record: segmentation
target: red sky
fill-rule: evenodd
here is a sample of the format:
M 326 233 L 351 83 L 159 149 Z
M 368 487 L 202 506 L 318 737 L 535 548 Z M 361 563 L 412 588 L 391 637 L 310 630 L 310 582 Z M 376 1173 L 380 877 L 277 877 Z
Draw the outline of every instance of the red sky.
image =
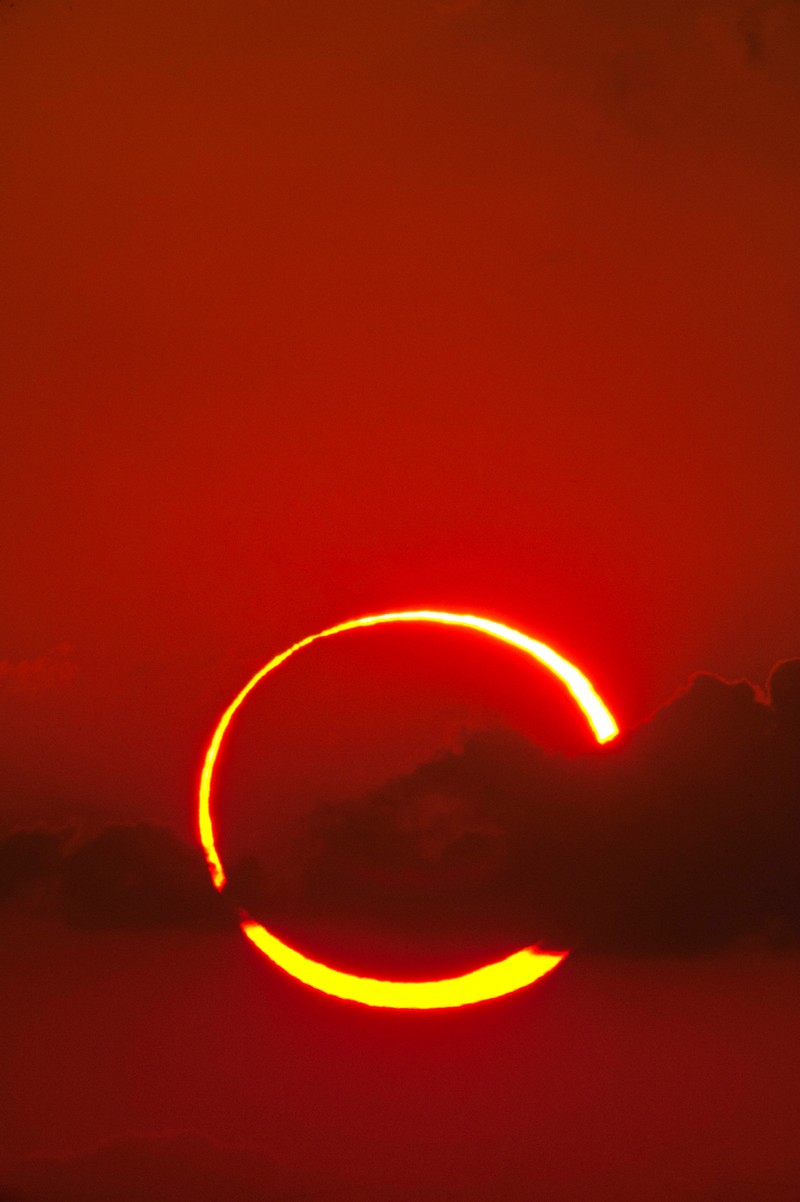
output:
M 36 1202 L 99 1202 L 103 1197 L 142 1198 L 142 1181 L 171 1188 L 147 1195 L 162 1200 L 285 1198 L 265 1187 L 273 1173 L 300 1185 L 300 1199 L 409 1199 L 547 1198 L 549 1202 L 628 1202 L 646 1196 L 657 1202 L 794 1202 L 800 1166 L 797 1153 L 798 1059 L 795 1035 L 798 965 L 751 953 L 748 957 L 632 966 L 624 961 L 576 961 L 517 997 L 449 1014 L 394 1014 L 337 1004 L 264 972 L 245 944 L 212 936 L 155 938 L 47 937 L 46 954 L 34 942 L 22 947 L 7 935 L 4 969 L 15 983 L 2 991 L 2 1019 L 17 1035 L 6 1057 L 5 1088 L 15 1100 L 3 1115 L 0 1138 L 27 1162 L 3 1179 L 10 1198 Z M 135 1142 L 129 1157 L 109 1155 L 105 1171 L 96 1144 L 122 1135 Z M 211 1150 L 170 1148 L 170 1141 L 184 1131 L 203 1133 Z M 253 1154 L 266 1163 L 251 1169 Z
M 55 757 L 87 791 L 111 789 L 117 753 L 135 748 L 138 790 L 150 797 L 180 788 L 214 712 L 248 670 L 296 637 L 357 613 L 413 604 L 444 604 L 502 615 L 551 640 L 594 672 L 627 724 L 644 716 L 698 667 L 763 680 L 774 660 L 797 652 L 797 183 L 799 21 L 796 4 L 445 4 L 421 3 L 32 4 L 2 6 L 4 187 L 1 194 L 4 445 L 2 656 L 13 666 L 70 644 L 77 673 L 61 743 L 38 738 L 35 758 L 42 773 Z M 98 767 L 97 744 L 114 752 Z
M 224 1 L 0 0 L 0 339 L 2 494 L 0 509 L 0 766 L 5 780 L 0 827 L 77 814 L 103 822 L 149 818 L 189 831 L 198 758 L 220 710 L 256 668 L 297 638 L 358 614 L 408 607 L 444 607 L 496 616 L 548 641 L 586 670 L 626 728 L 645 719 L 698 669 L 763 682 L 775 661 L 800 653 L 799 405 L 800 5 L 794 0 L 446 0 Z M 308 787 L 362 788 L 385 769 L 453 738 L 466 684 L 432 717 L 431 679 L 413 649 L 381 660 L 377 648 L 296 676 L 274 693 L 277 778 L 289 789 L 295 762 Z M 19 1152 L 80 1151 L 117 1133 L 190 1128 L 229 1144 L 232 1130 L 178 1106 L 175 1118 L 120 1111 L 118 1123 L 74 1128 L 34 1106 L 19 1126 Z M 345 718 L 354 732 L 349 779 L 314 761 L 310 739 L 333 755 Z M 752 1003 L 721 967 L 718 987 L 736 996 L 738 1041 Z M 636 1026 L 631 1064 L 643 1065 L 656 998 Z M 31 1068 L 31 1090 L 39 1097 L 49 1074 L 75 1071 L 56 1057 Z M 725 1052 L 718 1047 L 715 1115 L 724 1128 Z M 692 1027 L 692 980 L 681 977 L 680 1021 Z M 744 1107 L 729 1128 L 744 1139 L 752 1113 Z M 788 1012 L 787 976 L 780 977 L 775 1015 Z M 752 1051 L 753 1091 L 770 1092 Z

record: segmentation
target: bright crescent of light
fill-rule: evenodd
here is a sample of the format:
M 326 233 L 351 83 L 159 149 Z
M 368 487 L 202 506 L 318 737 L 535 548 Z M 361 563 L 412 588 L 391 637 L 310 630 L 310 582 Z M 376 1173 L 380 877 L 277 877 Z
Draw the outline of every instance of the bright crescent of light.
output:
M 246 921 L 241 924 L 245 935 L 278 966 L 295 978 L 332 996 L 377 1007 L 428 1009 L 460 1006 L 501 996 L 530 984 L 556 966 L 567 953 L 541 953 L 532 948 L 526 948 L 502 960 L 453 978 L 430 981 L 401 982 L 361 977 L 340 971 L 309 959 L 281 942 L 258 923 Z
M 542 953 L 530 946 L 500 961 L 454 978 L 431 981 L 386 981 L 345 973 L 309 959 L 274 936 L 266 928 L 248 918 L 242 918 L 242 930 L 255 946 L 288 974 L 318 990 L 343 999 L 380 1007 L 423 1009 L 459 1006 L 498 997 L 529 985 L 556 966 L 569 953 L 563 952 Z M 211 786 L 214 767 L 224 736 L 238 708 L 258 683 L 290 656 L 319 639 L 363 627 L 402 622 L 424 622 L 463 627 L 479 631 L 522 650 L 549 669 L 564 684 L 580 708 L 599 743 L 608 742 L 619 734 L 616 722 L 583 673 L 548 646 L 501 623 L 474 615 L 425 610 L 381 614 L 350 620 L 303 639 L 275 657 L 250 679 L 221 716 L 206 753 L 199 786 L 198 828 L 200 840 L 206 854 L 214 885 L 221 890 L 225 883 L 225 873 L 216 848 L 211 815 Z

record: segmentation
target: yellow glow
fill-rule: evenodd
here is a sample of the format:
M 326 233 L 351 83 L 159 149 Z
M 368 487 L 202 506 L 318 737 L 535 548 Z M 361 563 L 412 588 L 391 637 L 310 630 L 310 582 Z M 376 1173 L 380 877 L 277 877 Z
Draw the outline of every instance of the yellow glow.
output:
M 526 948 L 502 960 L 453 978 L 430 981 L 401 982 L 361 977 L 336 970 L 307 958 L 279 940 L 259 924 L 248 920 L 242 923 L 242 929 L 248 938 L 277 965 L 297 980 L 331 996 L 372 1006 L 403 1009 L 429 1009 L 461 1006 L 502 996 L 532 983 L 556 966 L 568 953 L 540 953 L 534 948 Z
M 529 984 L 558 964 L 567 953 L 543 954 L 529 947 L 504 960 L 452 979 L 424 982 L 391 982 L 358 977 L 316 963 L 286 945 L 260 925 L 245 918 L 241 928 L 256 946 L 287 973 L 328 994 L 370 1005 L 403 1008 L 432 1008 L 462 1005 L 503 995 Z M 215 844 L 211 811 L 211 787 L 213 770 L 225 732 L 242 702 L 262 679 L 292 655 L 317 640 L 354 629 L 398 622 L 420 622 L 459 626 L 478 631 L 516 647 L 544 665 L 562 681 L 582 711 L 599 743 L 605 743 L 619 734 L 615 720 L 581 671 L 546 645 L 496 621 L 472 615 L 422 610 L 381 614 L 347 621 L 305 638 L 273 658 L 250 679 L 221 716 L 206 753 L 199 786 L 198 830 L 216 888 L 222 889 L 226 877 Z

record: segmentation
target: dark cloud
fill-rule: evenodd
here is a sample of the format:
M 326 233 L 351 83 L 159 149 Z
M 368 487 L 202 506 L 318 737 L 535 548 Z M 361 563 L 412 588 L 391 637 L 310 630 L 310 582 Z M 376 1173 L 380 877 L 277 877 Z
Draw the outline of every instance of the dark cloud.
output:
M 49 881 L 67 922 L 81 928 L 162 929 L 231 929 L 238 907 L 302 939 L 313 953 L 315 930 L 334 930 L 338 947 L 351 948 L 372 959 L 399 947 L 438 957 L 446 946 L 456 960 L 477 946 L 511 946 L 522 941 L 603 953 L 658 955 L 711 951 L 742 938 L 798 946 L 800 934 L 800 659 L 776 666 L 763 693 L 745 681 L 732 683 L 701 673 L 650 719 L 608 747 L 570 759 L 546 753 L 512 730 L 496 729 L 469 733 L 461 750 L 441 755 L 364 796 L 317 808 L 299 829 L 277 873 L 258 853 L 230 865 L 228 886 L 222 897 L 213 889 L 201 852 L 165 826 L 111 826 L 82 841 L 66 830 L 14 832 L 0 843 L 0 898 L 39 879 Z
M 65 845 L 74 832 L 69 828 L 51 831 L 41 828 L 26 830 L 16 830 L 0 840 L 0 902 L 5 901 L 20 889 L 32 882 L 56 871 Z
M 800 659 L 792 659 L 777 664 L 770 675 L 767 684 L 768 699 L 771 707 L 778 717 L 787 723 L 800 721 Z
M 259 916 L 293 920 L 303 913 L 310 927 L 332 915 L 405 938 L 472 937 L 502 944 L 534 939 L 544 946 L 629 954 L 664 954 L 708 951 L 744 937 L 796 945 L 800 938 L 800 660 L 780 664 L 771 675 L 766 696 L 746 682 L 729 683 L 702 673 L 650 720 L 600 751 L 570 760 L 544 753 L 515 732 L 496 730 L 470 734 L 461 753 L 448 753 L 364 797 L 318 810 L 294 850 L 296 873 L 291 887 L 273 888 L 271 875 L 253 858 L 230 869 L 230 886 L 239 903 Z
M 278 1156 L 240 1147 L 232 1147 L 196 1133 L 144 1135 L 129 1133 L 82 1154 L 62 1158 L 38 1156 L 16 1164 L 0 1177 L 0 1202 L 107 1202 L 111 1198 L 120 1202 L 237 1202 L 408 1202 L 408 1187 L 384 1179 L 378 1184 L 313 1175 L 312 1169 L 287 1168 Z M 412 1195 L 422 1202 L 455 1202 L 466 1197 L 462 1189 L 452 1191 L 440 1182 L 434 1187 L 417 1180 Z M 484 1197 L 481 1189 L 468 1197 Z
M 111 1141 L 88 1153 L 69 1158 L 35 1158 L 19 1164 L 5 1174 L 0 1202 L 104 1202 L 111 1197 L 120 1202 L 183 1202 L 216 1202 L 223 1198 L 231 1202 L 249 1202 L 257 1198 L 267 1202 L 299 1202 L 305 1195 L 289 1183 L 288 1173 L 265 1156 L 223 1146 L 196 1134 L 153 1136 L 127 1136 Z
M 87 1152 L 61 1158 L 38 1156 L 16 1164 L 0 1177 L 0 1202 L 123 1202 L 288 1202 L 446 1202 L 479 1202 L 489 1197 L 514 1202 L 528 1202 L 533 1197 L 575 1202 L 587 1199 L 635 1198 L 645 1185 L 644 1175 L 629 1167 L 622 1177 L 606 1168 L 599 1181 L 588 1183 L 579 1160 L 571 1172 L 562 1165 L 556 1172 L 519 1149 L 523 1164 L 495 1162 L 489 1181 L 481 1173 L 476 1181 L 455 1184 L 441 1180 L 439 1173 L 430 1173 L 412 1157 L 412 1181 L 347 1179 L 329 1174 L 315 1176 L 312 1169 L 287 1169 L 278 1157 L 240 1147 L 233 1147 L 196 1133 L 122 1135 Z M 702 1202 L 794 1202 L 796 1194 L 789 1171 L 784 1182 L 775 1168 L 762 1180 L 750 1181 L 718 1168 L 713 1181 L 687 1182 L 672 1163 L 663 1170 L 666 1183 L 674 1183 L 674 1195 L 662 1180 L 657 1199 L 671 1197 Z
M 738 29 L 745 43 L 750 61 L 760 69 L 782 83 L 797 83 L 797 71 L 800 66 L 800 3 L 796 0 L 758 0 L 746 7 L 740 19 Z
M 174 830 L 158 825 L 144 823 L 107 827 L 91 837 L 81 839 L 73 829 L 16 831 L 0 840 L 0 901 L 38 881 L 47 883 L 51 890 L 50 909 L 61 913 L 72 926 L 94 929 L 230 929 L 235 922 L 226 902 L 212 887 L 201 850 L 185 841 Z
M 143 823 L 137 825 L 110 827 L 76 848 L 63 862 L 63 897 L 67 915 L 75 926 L 107 928 L 224 928 L 233 922 L 225 903 L 210 885 L 207 867 L 199 850 L 188 844 L 169 828 Z

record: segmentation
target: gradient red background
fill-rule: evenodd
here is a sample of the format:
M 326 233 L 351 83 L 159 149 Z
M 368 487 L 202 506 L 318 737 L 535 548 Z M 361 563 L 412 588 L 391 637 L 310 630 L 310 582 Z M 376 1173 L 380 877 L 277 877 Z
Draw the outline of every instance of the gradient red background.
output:
M 799 652 L 798 487 L 800 12 L 794 0 L 622 3 L 398 0 L 342 3 L 22 0 L 0 5 L 3 186 L 0 190 L 2 453 L 0 663 L 3 826 L 77 815 L 90 824 L 148 818 L 190 830 L 199 757 L 220 711 L 256 667 L 301 636 L 361 613 L 420 606 L 483 612 L 541 637 L 584 668 L 625 727 L 644 719 L 698 668 L 763 682 L 774 661 Z M 101 977 L 105 953 L 73 951 L 30 969 L 14 1021 L 27 1014 L 29 1067 L 21 1067 L 8 1153 L 78 1152 L 121 1131 L 192 1129 L 229 1141 L 237 1125 L 192 1101 L 205 1068 L 189 1029 L 171 1109 L 152 1110 L 153 1079 L 131 1088 L 142 1103 L 110 1113 L 101 1081 L 75 1105 L 61 1081 L 82 1071 L 70 1050 L 105 1029 L 121 1081 L 157 1049 L 112 1016 L 122 983 L 83 1022 L 81 1000 Z M 749 1137 L 764 1153 L 750 1173 L 760 1202 L 796 1185 L 786 1141 L 771 1155 L 763 1142 L 790 1111 L 780 1038 L 763 1053 L 757 1036 L 744 1072 L 754 1097 L 774 1094 L 765 1123 L 743 1102 L 728 1120 L 729 1047 L 696 1030 L 690 979 L 675 978 L 683 1019 L 664 1035 L 662 987 L 644 983 L 631 1029 L 615 1010 L 613 1047 L 603 1044 L 603 1002 L 564 1000 L 580 1049 L 607 1047 L 608 1063 L 634 1065 L 618 1104 L 641 1116 L 655 1047 L 708 1048 L 710 1126 L 726 1149 Z M 762 992 L 722 968 L 709 993 L 736 999 L 731 1039 L 784 1029 L 796 993 L 776 966 Z M 664 1132 L 707 1068 L 702 1052 L 685 1054 L 680 1082 L 669 1067 L 654 1131 Z M 570 1088 L 552 1085 L 568 1125 L 600 1122 L 581 1109 L 597 1067 L 575 1054 Z M 616 1197 L 639 1196 L 648 1171 L 624 1173 L 623 1118 L 610 1132 Z M 236 989 L 210 984 L 199 959 L 179 988 L 210 995 L 235 1025 Z M 415 1086 L 403 1080 L 398 1166 L 424 1089 L 422 1068 Z M 424 682 L 403 657 L 396 705 L 411 712 Z M 676 1161 L 716 1179 L 694 1142 L 688 1117 Z M 441 1068 L 441 1107 L 460 1093 L 469 1068 Z M 307 718 L 281 742 L 287 764 L 303 754 Z M 223 1093 L 238 1094 L 241 1047 L 227 1064 Z M 164 1015 L 154 983 L 141 1012 Z M 524 1075 L 536 1073 L 540 1045 L 532 1038 Z M 603 1164 L 599 1123 L 587 1164 Z M 321 675 L 315 713 L 325 713 L 328 675 Z M 307 1019 L 315 1031 L 337 1022 L 320 1011 Z M 477 1116 L 458 1129 L 462 1142 L 482 1127 Z M 654 1137 L 651 1165 L 673 1153 Z M 513 1041 L 496 1053 L 505 1065 L 518 1056 Z M 315 1112 L 331 1149 L 340 1136 Z M 514 1113 L 514 1085 L 495 1115 Z M 504 1136 L 485 1155 L 503 1160 Z

